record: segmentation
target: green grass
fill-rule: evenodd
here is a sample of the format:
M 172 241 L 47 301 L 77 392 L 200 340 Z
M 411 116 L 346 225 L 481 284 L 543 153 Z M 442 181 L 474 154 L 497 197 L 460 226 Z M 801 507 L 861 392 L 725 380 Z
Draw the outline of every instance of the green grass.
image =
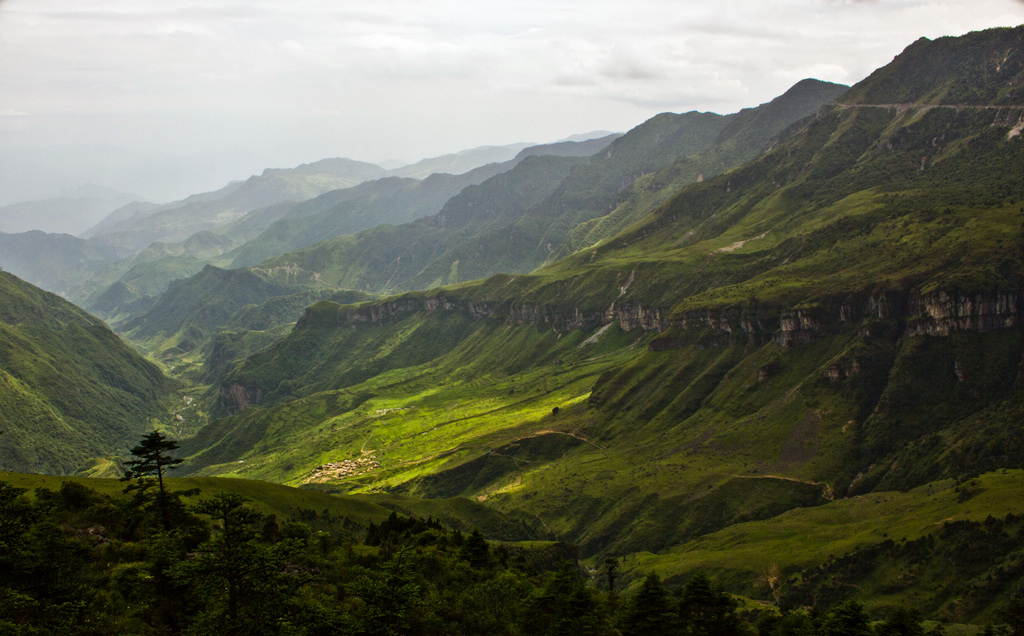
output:
M 775 516 L 788 508 L 822 504 L 829 493 L 840 496 L 856 486 L 861 493 L 884 478 L 889 487 L 908 488 L 956 473 L 963 462 L 952 455 L 974 438 L 978 425 L 965 417 L 982 412 L 994 432 L 1013 422 L 1012 391 L 970 371 L 997 362 L 988 352 L 1004 350 L 1010 367 L 1019 360 L 1019 347 L 999 333 L 932 340 L 917 338 L 899 340 L 893 332 L 864 340 L 854 324 L 799 347 L 783 348 L 769 342 L 702 343 L 698 337 L 661 351 L 646 349 L 653 336 L 612 327 L 593 344 L 584 344 L 597 330 L 560 334 L 534 327 L 467 321 L 450 311 L 425 315 L 412 312 L 383 327 L 331 330 L 311 325 L 290 335 L 284 346 L 313 352 L 313 368 L 338 369 L 336 360 L 354 360 L 358 346 L 396 364 L 347 387 L 269 403 L 212 425 L 204 432 L 221 443 L 192 458 L 197 471 L 299 484 L 320 464 L 373 454 L 381 468 L 331 485 L 344 492 L 390 492 L 478 498 L 494 509 L 528 516 L 554 535 L 577 543 L 584 555 L 626 554 L 655 547 L 661 550 L 739 522 Z M 933 424 L 946 442 L 925 454 L 902 460 L 875 431 L 894 430 L 907 412 L 943 404 L 946 399 L 966 405 Z M 925 393 L 912 405 L 890 400 L 887 410 L 877 406 L 886 389 L 913 396 L 919 366 L 936 367 L 919 354 L 920 343 L 929 343 L 930 357 L 959 360 L 964 385 L 952 392 L 935 383 L 937 395 Z M 529 447 L 549 430 L 580 442 L 547 455 Z M 272 370 L 279 373 L 278 353 L 264 361 L 253 359 L 238 377 L 259 377 Z M 447 350 L 414 347 L 443 324 Z M 328 325 L 349 308 L 317 307 L 318 321 Z M 896 469 L 903 463 L 916 467 L 910 475 Z M 908 441 L 923 433 L 907 428 Z M 861 485 L 860 471 L 872 478 Z
M 668 581 L 677 581 L 701 569 L 722 581 L 728 581 L 730 588 L 753 598 L 771 599 L 767 575 L 775 569 L 783 574 L 783 585 L 794 584 L 801 571 L 888 539 L 901 543 L 929 535 L 937 536 L 946 522 L 963 521 L 983 522 L 990 516 L 998 519 L 1024 513 L 1024 470 L 1004 470 L 979 476 L 973 481 L 975 494 L 964 502 L 953 480 L 937 482 L 906 492 L 878 492 L 828 503 L 819 507 L 794 509 L 767 520 L 738 524 L 681 544 L 659 554 L 645 553 L 631 554 L 622 561 L 624 575 L 632 580 L 654 571 Z M 894 580 L 893 573 L 880 572 L 878 576 L 864 578 L 861 597 L 871 608 L 900 604 L 920 606 L 942 601 L 942 591 L 932 586 L 928 580 L 894 594 L 884 592 L 885 584 Z M 988 599 L 986 606 L 992 605 L 995 599 Z
M 578 349 L 582 335 L 558 342 L 558 338 L 531 328 L 486 328 L 470 335 L 450 352 L 420 365 L 387 371 L 340 391 L 321 392 L 271 408 L 248 411 L 238 418 L 266 426 L 265 437 L 252 453 L 240 455 L 234 465 L 222 464 L 203 469 L 299 483 L 319 464 L 360 456 L 364 452 L 376 452 L 383 468 L 378 473 L 360 481 L 358 490 L 387 489 L 433 471 L 446 456 L 506 443 L 544 426 L 559 426 L 552 409 L 569 409 L 585 401 L 597 376 L 624 356 L 636 354 L 630 347 L 591 360 Z M 524 368 L 516 357 L 539 346 L 556 348 L 547 351 L 554 367 Z M 377 352 L 386 357 L 391 352 L 384 346 Z

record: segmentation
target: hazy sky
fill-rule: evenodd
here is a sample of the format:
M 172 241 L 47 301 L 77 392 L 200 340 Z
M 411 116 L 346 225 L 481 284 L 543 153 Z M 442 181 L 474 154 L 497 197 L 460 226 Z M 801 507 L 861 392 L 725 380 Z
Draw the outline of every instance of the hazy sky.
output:
M 806 76 L 849 84 L 858 81 L 921 36 L 959 35 L 972 30 L 1024 23 L 1022 0 L 585 0 L 220 0 L 0 0 L 0 145 L 9 149 L 29 145 L 109 145 L 147 153 L 203 154 L 237 162 L 238 178 L 266 166 L 288 166 L 333 155 L 375 161 L 393 158 L 412 160 L 481 145 L 548 141 L 595 129 L 625 131 L 660 111 L 707 110 L 726 113 L 767 101 Z

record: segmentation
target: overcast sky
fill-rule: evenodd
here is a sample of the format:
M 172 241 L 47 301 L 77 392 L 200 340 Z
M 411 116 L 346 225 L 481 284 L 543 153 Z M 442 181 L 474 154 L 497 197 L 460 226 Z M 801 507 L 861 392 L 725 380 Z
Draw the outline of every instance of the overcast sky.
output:
M 594 129 L 625 131 L 661 111 L 705 110 L 727 113 L 770 100 L 804 77 L 854 84 L 921 36 L 934 37 L 1024 23 L 1022 0 L 550 0 L 159 0 L 0 0 L 0 145 L 8 150 L 33 145 L 109 145 L 144 153 L 197 154 L 220 158 L 239 178 L 267 166 L 285 167 L 334 155 L 376 161 L 394 158 L 409 161 L 482 145 L 550 141 Z

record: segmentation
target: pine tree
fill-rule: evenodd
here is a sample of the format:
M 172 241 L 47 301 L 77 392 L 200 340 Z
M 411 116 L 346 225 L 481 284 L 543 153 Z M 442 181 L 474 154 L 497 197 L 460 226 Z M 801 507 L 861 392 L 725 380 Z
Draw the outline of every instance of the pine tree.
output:
M 619 567 L 619 560 L 610 556 L 605 559 L 604 565 L 604 569 L 607 581 L 609 593 L 613 595 L 615 591 L 614 587 L 615 581 L 618 577 Z
M 678 616 L 675 610 L 675 605 L 668 590 L 663 586 L 659 576 L 651 572 L 645 579 L 641 587 L 631 600 L 625 614 L 622 625 L 622 633 L 628 636 L 637 635 L 658 634 L 669 635 L 678 633 Z
M 474 529 L 470 535 L 461 546 L 459 552 L 461 558 L 469 562 L 470 566 L 477 569 L 486 567 L 489 563 L 490 559 L 488 543 L 483 536 L 478 530 Z
M 1002 609 L 1000 615 L 1007 625 L 1011 636 L 1024 636 L 1024 588 L 1012 594 L 1010 598 Z
M 163 480 L 165 471 L 177 468 L 184 460 L 171 457 L 168 453 L 180 447 L 176 442 L 167 438 L 158 431 L 155 430 L 145 436 L 131 452 L 137 459 L 127 461 L 123 481 L 134 480 L 137 482 L 126 487 L 124 492 L 139 491 L 137 497 L 140 503 L 145 503 L 149 500 L 148 491 L 153 485 L 154 476 L 158 490 L 155 497 L 165 529 L 169 529 L 171 525 L 171 507 Z
M 699 571 L 689 579 L 681 592 L 678 604 L 678 611 L 683 633 L 693 636 L 731 636 L 740 633 L 739 620 L 735 613 L 736 603 L 734 599 L 713 585 L 707 575 Z
M 250 635 L 280 633 L 289 627 L 291 603 L 301 587 L 310 580 L 308 573 L 289 569 L 289 565 L 302 548 L 300 541 L 282 538 L 272 544 L 261 541 L 261 529 L 266 526 L 267 518 L 245 504 L 250 500 L 235 493 L 220 493 L 193 506 L 193 511 L 210 517 L 215 530 L 214 535 L 173 568 L 173 575 L 180 585 L 190 590 L 200 610 L 195 617 L 194 633 L 237 634 Z
M 870 636 L 872 632 L 868 617 L 862 604 L 856 601 L 849 600 L 832 607 L 827 615 L 820 631 L 823 636 Z

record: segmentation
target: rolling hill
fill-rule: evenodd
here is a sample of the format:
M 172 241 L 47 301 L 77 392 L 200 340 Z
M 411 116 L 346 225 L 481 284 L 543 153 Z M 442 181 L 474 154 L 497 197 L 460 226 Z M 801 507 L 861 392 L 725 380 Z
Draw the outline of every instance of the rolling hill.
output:
M 437 213 L 447 200 L 462 190 L 510 169 L 526 157 L 545 154 L 590 155 L 614 140 L 613 135 L 602 138 L 526 147 L 508 161 L 477 166 L 477 162 L 494 153 L 467 151 L 453 167 L 471 165 L 476 166 L 461 174 L 430 174 L 422 180 L 389 176 L 371 179 L 355 186 L 336 189 L 300 202 L 284 201 L 249 212 L 239 218 L 193 234 L 183 241 L 170 243 L 158 241 L 133 256 L 77 274 L 79 285 L 71 290 L 74 299 L 90 310 L 113 322 L 138 317 L 152 306 L 172 281 L 197 274 L 207 265 L 231 268 L 255 265 L 269 257 L 304 247 L 335 236 L 359 231 L 381 224 L 400 224 Z M 300 174 L 321 169 L 321 164 L 344 160 L 326 160 L 294 169 Z M 425 160 L 412 166 L 414 172 L 448 163 Z M 494 149 L 503 157 L 520 147 Z M 126 217 L 126 222 L 139 223 L 138 219 Z

